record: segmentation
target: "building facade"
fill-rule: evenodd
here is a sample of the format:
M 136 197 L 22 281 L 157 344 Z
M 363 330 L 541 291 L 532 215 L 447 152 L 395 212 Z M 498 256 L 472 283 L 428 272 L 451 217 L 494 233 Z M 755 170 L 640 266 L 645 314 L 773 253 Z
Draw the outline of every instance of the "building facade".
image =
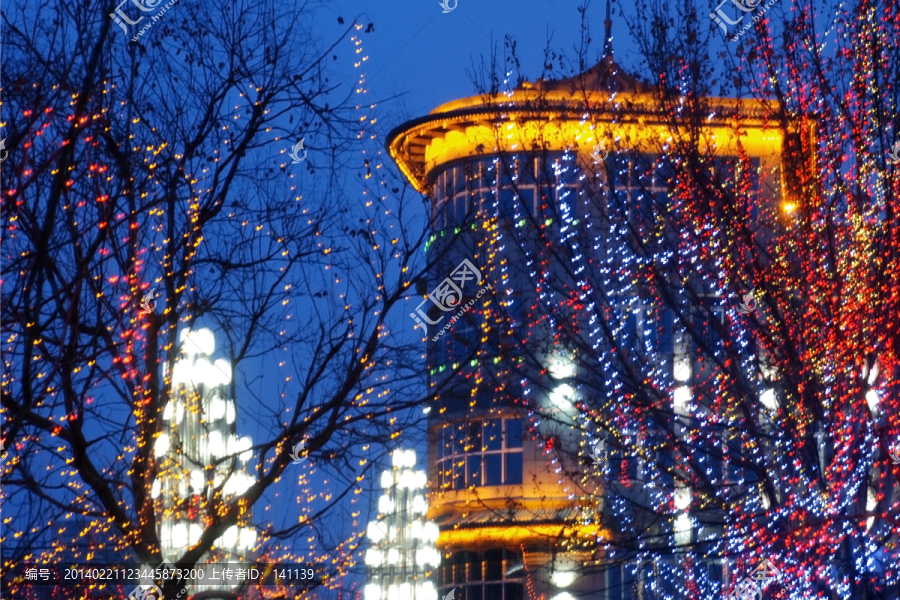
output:
M 658 598 L 679 593 L 673 578 L 659 575 L 669 566 L 646 560 L 639 550 L 612 558 L 604 549 L 611 540 L 624 536 L 621 523 L 646 521 L 642 529 L 681 543 L 697 542 L 691 488 L 678 488 L 665 469 L 676 458 L 654 440 L 654 429 L 593 431 L 579 407 L 587 380 L 611 407 L 619 394 L 631 393 L 608 363 L 586 368 L 582 357 L 596 347 L 589 332 L 600 324 L 538 317 L 536 307 L 569 282 L 577 286 L 578 270 L 550 264 L 546 250 L 564 241 L 584 246 L 590 269 L 609 268 L 636 258 L 622 255 L 623 238 L 666 237 L 653 229 L 652 205 L 673 202 L 672 170 L 678 168 L 664 150 L 672 135 L 651 88 L 625 73 L 613 59 L 610 18 L 607 5 L 606 42 L 601 62 L 580 75 L 557 81 L 525 82 L 507 93 L 479 95 L 450 102 L 393 130 L 386 143 L 391 155 L 412 184 L 431 201 L 431 235 L 427 252 L 436 265 L 412 316 L 427 345 L 427 366 L 433 402 L 429 415 L 429 515 L 441 527 L 437 546 L 444 557 L 435 582 L 442 597 L 454 589 L 456 600 L 539 600 Z M 694 390 L 709 384 L 710 365 L 693 353 L 675 316 L 612 277 L 607 293 L 616 309 L 607 322 L 615 340 L 652 347 L 653 373 L 670 390 L 671 429 L 688 409 Z M 705 124 L 706 143 L 717 146 L 719 176 L 752 166 L 748 192 L 781 203 L 779 165 L 783 139 L 765 126 L 761 106 L 716 98 L 722 110 Z M 628 508 L 627 497 L 650 493 L 640 481 L 651 480 L 674 504 L 667 523 L 651 523 L 653 517 Z M 727 588 L 730 576 L 727 564 L 710 560 L 699 577 Z M 714 348 L 717 328 L 699 319 L 693 323 Z M 722 315 L 722 301 L 712 296 L 706 314 Z M 729 119 L 737 111 L 745 117 L 739 134 Z M 727 477 L 727 462 L 710 466 Z M 619 452 L 625 440 L 639 452 Z M 587 222 L 595 228 L 589 237 L 583 229 Z

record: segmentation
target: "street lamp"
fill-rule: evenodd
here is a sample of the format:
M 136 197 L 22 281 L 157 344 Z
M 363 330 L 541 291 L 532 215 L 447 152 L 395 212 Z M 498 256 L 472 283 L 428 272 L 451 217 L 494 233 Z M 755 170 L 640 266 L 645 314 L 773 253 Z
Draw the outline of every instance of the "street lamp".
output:
M 439 533 L 437 524 L 424 520 L 428 505 L 424 495 L 427 482 L 425 471 L 415 470 L 416 451 L 397 449 L 392 454 L 392 469 L 383 471 L 380 481 L 383 492 L 378 501 L 379 517 L 369 523 L 366 532 L 370 544 L 365 556 L 365 562 L 368 568 L 368 581 L 364 591 L 365 600 L 438 600 L 437 590 L 427 578 L 440 562 L 440 555 L 435 546 Z

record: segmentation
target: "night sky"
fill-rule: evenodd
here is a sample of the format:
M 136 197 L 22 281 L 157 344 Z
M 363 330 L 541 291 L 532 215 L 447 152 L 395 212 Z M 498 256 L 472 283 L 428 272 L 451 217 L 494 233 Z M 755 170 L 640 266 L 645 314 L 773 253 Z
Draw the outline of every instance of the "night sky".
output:
M 374 23 L 375 31 L 363 37 L 365 53 L 369 57 L 366 75 L 370 97 L 383 98 L 402 94 L 400 104 L 407 118 L 422 116 L 440 104 L 476 93 L 467 73 L 473 64 L 490 57 L 491 37 L 500 44 L 507 33 L 517 40 L 522 75 L 532 80 L 540 74 L 544 48 L 549 35 L 552 48 L 564 50 L 574 60 L 576 53 L 572 47 L 579 37 L 579 3 L 571 0 L 538 0 L 477 2 L 472 0 L 460 0 L 454 10 L 444 15 L 438 0 L 424 0 L 380 3 L 357 0 L 346 0 L 326 8 L 321 14 L 331 11 L 333 18 L 328 26 L 338 30 L 337 17 L 341 16 L 346 22 L 355 17 L 363 24 Z M 637 63 L 636 49 L 623 18 L 617 14 L 621 7 L 613 2 L 613 40 L 617 63 L 630 70 Z M 596 62 L 602 48 L 605 1 L 593 0 L 588 7 L 589 24 L 593 37 L 588 56 L 590 64 Z M 385 123 L 391 128 L 399 123 Z M 630 5 L 625 10 L 635 10 Z

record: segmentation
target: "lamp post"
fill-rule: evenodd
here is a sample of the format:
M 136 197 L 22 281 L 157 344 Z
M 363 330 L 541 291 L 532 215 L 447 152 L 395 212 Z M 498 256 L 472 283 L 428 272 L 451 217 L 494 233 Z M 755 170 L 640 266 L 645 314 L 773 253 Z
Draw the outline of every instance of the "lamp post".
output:
M 365 600 L 437 600 L 437 589 L 428 578 L 440 562 L 440 555 L 434 545 L 438 538 L 439 531 L 437 525 L 424 519 L 428 507 L 425 495 L 427 477 L 424 471 L 415 470 L 416 460 L 415 450 L 398 450 L 392 453 L 392 469 L 383 471 L 380 478 L 383 492 L 378 501 L 378 517 L 367 525 L 367 534 L 370 544 L 365 556 L 365 562 L 368 568 L 368 582 L 365 588 Z
M 215 337 L 210 329 L 202 329 L 195 331 L 183 331 L 181 335 L 183 354 L 176 362 L 171 375 L 173 394 L 163 413 L 163 431 L 155 441 L 154 452 L 160 466 L 159 475 L 150 492 L 156 502 L 162 553 L 165 560 L 174 561 L 198 540 L 203 531 L 202 507 L 212 500 L 217 487 L 225 498 L 243 494 L 256 480 L 245 470 L 251 455 L 252 439 L 248 436 L 236 436 L 236 407 L 228 392 L 232 371 L 229 362 L 221 359 L 212 361 L 210 357 L 215 352 Z M 232 525 L 215 542 L 216 562 L 252 560 L 251 551 L 256 545 L 257 532 L 251 527 Z M 230 589 L 231 585 L 225 584 L 222 589 Z

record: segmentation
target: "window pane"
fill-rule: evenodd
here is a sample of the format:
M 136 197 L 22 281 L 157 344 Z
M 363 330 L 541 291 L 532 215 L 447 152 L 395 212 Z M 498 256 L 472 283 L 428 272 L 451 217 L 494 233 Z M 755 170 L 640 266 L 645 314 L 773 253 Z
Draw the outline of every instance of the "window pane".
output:
M 607 572 L 607 579 L 608 597 L 612 600 L 620 600 L 623 596 L 623 585 L 620 565 L 613 565 Z
M 669 192 L 665 191 L 660 192 L 656 192 L 655 205 L 655 209 L 657 213 L 664 216 L 668 214 L 670 203 Z
M 505 421 L 506 431 L 506 448 L 522 448 L 522 421 L 519 419 L 510 419 Z
M 507 187 L 511 185 L 513 177 L 516 171 L 515 160 L 506 161 L 500 160 L 497 164 L 501 177 L 500 182 L 500 186 Z
M 641 569 L 643 575 L 641 579 L 643 584 L 641 587 L 643 588 L 643 594 L 640 594 L 640 597 L 653 597 L 655 594 L 655 587 L 657 586 L 658 580 L 654 573 L 654 565 L 646 562 Z
M 518 202 L 514 191 L 510 188 L 505 188 L 500 190 L 499 201 L 499 215 L 503 218 L 512 218 L 516 211 Z
M 485 421 L 484 430 L 484 447 L 489 450 L 500 450 L 502 446 L 501 427 L 502 420 L 498 419 L 494 419 Z
M 506 463 L 506 479 L 505 483 L 511 485 L 522 484 L 522 454 L 519 452 L 505 453 Z
M 466 425 L 464 424 L 452 424 L 450 427 L 453 437 L 453 454 L 458 455 L 464 453 L 465 435 L 464 436 L 465 429 L 462 428 Z
M 485 552 L 485 581 L 500 581 L 503 577 L 502 569 L 503 555 L 503 549 L 492 549 Z M 488 598 L 493 598 L 497 596 L 488 596 Z
M 659 351 L 666 354 L 671 354 L 674 350 L 673 344 L 674 324 L 674 312 L 669 309 L 663 309 L 661 314 L 660 333 L 660 344 Z
M 466 580 L 466 552 L 459 552 L 453 555 L 454 569 L 454 583 L 464 583 Z
M 474 553 L 470 565 L 470 581 L 476 582 L 482 580 L 482 555 L 479 553 Z M 478 587 L 480 590 L 480 586 L 475 586 Z
M 467 175 L 467 171 L 471 171 L 466 166 L 460 165 L 451 170 L 455 173 L 455 178 L 453 190 L 454 194 L 457 194 L 465 190 L 467 180 L 470 175 Z
M 497 179 L 497 167 L 494 162 L 494 160 L 488 159 L 482 161 L 482 187 L 489 188 L 495 188 Z
M 434 190 L 435 200 L 439 201 L 443 199 L 444 189 L 443 184 L 444 178 L 444 174 L 442 173 L 436 177 L 434 184 Z
M 714 485 L 723 485 L 723 466 L 724 462 L 722 456 L 720 448 L 717 443 L 714 447 L 710 448 L 706 457 L 706 463 L 710 465 L 710 474 L 711 480 Z
M 659 335 L 658 337 L 660 323 L 659 318 L 659 311 L 645 308 L 642 314 L 641 326 L 640 324 L 643 343 L 641 347 L 644 351 L 651 352 L 659 352 L 658 343 Z
M 449 331 L 452 336 L 452 350 L 450 354 L 452 362 L 463 362 L 473 353 L 476 346 L 474 338 L 474 328 L 466 321 L 457 321 L 456 326 Z
M 638 318 L 632 306 L 622 306 L 620 310 L 622 315 L 622 339 L 625 346 L 630 348 L 635 342 L 637 335 L 637 322 Z
M 628 198 L 627 193 L 622 190 L 611 189 L 609 195 L 608 214 L 610 219 L 619 220 L 623 220 L 627 214 Z
M 438 350 L 438 365 L 443 365 L 450 361 L 451 344 L 453 342 L 445 336 L 440 338 L 436 343 Z
M 459 490 L 465 488 L 465 461 L 458 459 L 454 461 L 453 468 L 453 480 L 454 482 L 453 489 Z
M 467 460 L 468 469 L 467 470 L 467 486 L 481 486 L 481 455 L 477 456 L 469 456 Z
M 468 586 L 462 589 L 466 592 L 466 600 L 483 600 L 483 587 L 480 585 L 475 585 L 471 586 Z
M 502 600 L 503 596 L 503 587 L 504 587 L 502 583 L 496 583 L 494 584 L 487 584 L 484 586 L 485 592 L 485 597 L 491 600 L 497 599 L 498 600 Z
M 490 454 L 485 456 L 484 465 L 484 485 L 501 485 L 502 481 L 501 464 L 502 454 Z
M 520 201 L 523 214 L 532 215 L 532 216 L 536 214 L 534 210 L 534 196 L 535 194 L 533 189 L 520 189 L 519 191 L 520 195 Z
M 662 445 L 658 447 L 657 454 L 657 462 L 660 472 L 660 481 L 661 485 L 667 488 L 672 488 L 674 485 L 674 477 L 671 473 L 674 467 L 673 454 L 671 450 Z
M 481 429 L 482 425 L 482 421 L 472 421 L 468 423 L 468 428 L 469 432 L 468 439 L 469 452 L 480 452 L 482 448 Z
M 633 199 L 633 210 L 632 217 L 635 221 L 648 223 L 653 221 L 655 195 L 648 189 L 643 189 L 634 192 Z
M 445 196 L 449 197 L 453 195 L 454 191 L 453 181 L 454 177 L 454 169 L 448 169 L 444 174 L 443 187 Z
M 466 204 L 467 194 L 463 194 L 456 197 L 454 201 L 455 202 L 455 206 L 454 223 L 458 225 L 464 223 L 467 211 Z
M 505 589 L 506 593 L 505 600 L 523 600 L 523 587 L 521 583 L 512 583 L 510 584 L 506 584 Z
M 633 437 L 628 439 L 629 444 L 626 451 L 627 473 L 629 480 L 634 481 L 638 480 L 638 464 L 639 456 L 637 452 L 637 441 Z

